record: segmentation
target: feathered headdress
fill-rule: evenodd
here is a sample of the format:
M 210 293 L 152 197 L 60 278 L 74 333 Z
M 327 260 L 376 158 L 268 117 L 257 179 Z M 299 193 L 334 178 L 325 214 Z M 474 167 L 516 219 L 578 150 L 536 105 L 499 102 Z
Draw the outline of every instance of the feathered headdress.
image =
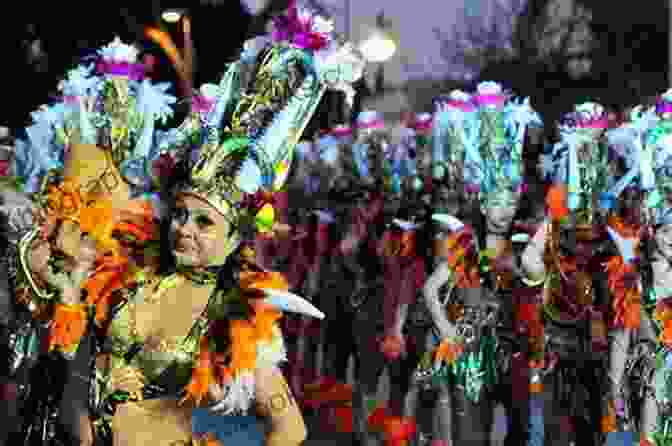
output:
M 22 186 L 21 191 L 31 195 L 35 206 L 29 218 L 18 219 L 11 215 L 11 204 L 6 204 L 2 212 L 10 213 L 11 239 L 25 249 L 33 238 L 50 233 L 60 221 L 76 222 L 82 232 L 90 233 L 104 253 L 115 252 L 115 259 L 121 261 L 119 242 L 112 237 L 113 232 L 133 233 L 133 237 L 143 242 L 155 235 L 152 225 L 155 213 L 151 202 L 131 200 L 134 193 L 151 191 L 153 183 L 151 168 L 153 148 L 156 140 L 155 122 L 172 116 L 175 97 L 166 94 L 170 84 L 154 84 L 144 77 L 143 65 L 137 63 L 138 50 L 117 40 L 98 50 L 96 60 L 82 64 L 70 71 L 59 85 L 61 96 L 56 102 L 32 113 L 34 123 L 26 129 L 27 139 L 16 141 L 15 152 L 9 170 Z M 78 244 L 63 244 L 62 250 L 75 258 L 78 254 Z M 19 249 L 20 260 L 25 263 L 26 250 Z M 138 225 L 120 224 L 128 220 L 137 221 Z M 43 295 L 30 281 L 36 295 Z M 39 219 L 33 220 L 32 215 L 40 215 Z
M 353 144 L 353 153 L 359 177 L 366 182 L 370 182 L 383 178 L 374 178 L 375 175 L 381 175 L 383 172 L 376 172 L 377 167 L 382 167 L 382 162 L 375 166 L 371 162 L 379 158 L 381 162 L 384 156 L 384 152 L 390 143 L 385 121 L 379 112 L 371 110 L 365 110 L 359 114 L 356 121 L 357 135 L 355 142 Z
M 481 156 L 484 163 L 485 179 L 485 190 L 481 191 L 481 200 L 485 202 L 496 201 L 520 190 L 523 185 L 523 162 L 522 158 L 525 134 L 527 129 L 532 126 L 542 126 L 541 117 L 530 106 L 529 98 L 524 99 L 517 99 L 506 93 L 499 84 L 492 82 L 483 82 L 478 85 L 476 94 L 473 99 L 478 106 L 480 124 L 481 150 Z
M 588 102 L 576 106 L 574 111 L 566 115 L 560 127 L 561 141 L 553 146 L 550 154 L 545 155 L 544 166 L 547 176 L 553 178 L 554 182 L 566 184 L 567 188 L 567 204 L 570 211 L 580 211 L 579 224 L 590 223 L 593 213 L 593 194 L 605 192 L 607 181 L 608 149 L 601 137 L 609 125 L 604 108 L 599 104 Z
M 331 23 L 291 4 L 287 14 L 275 19 L 272 35 L 259 37 L 247 43 L 239 60 L 231 64 L 219 85 L 216 99 L 196 127 L 192 120 L 173 133 L 173 140 L 163 144 L 166 148 L 170 146 L 191 149 L 189 182 L 183 190 L 200 195 L 222 213 L 229 214 L 234 209 L 250 211 L 248 196 L 264 197 L 281 188 L 287 179 L 294 151 L 305 127 L 312 116 L 324 93 L 329 88 L 351 93 L 350 85 L 362 75 L 364 62 L 350 44 L 340 45 L 331 35 Z M 252 212 L 258 212 L 260 204 L 268 210 L 270 205 L 266 200 L 254 200 Z M 189 150 L 176 155 L 186 160 Z M 199 141 L 194 150 L 193 141 Z
M 606 134 L 610 149 L 610 153 L 614 154 L 623 161 L 627 170 L 619 179 L 607 177 L 607 190 L 601 194 L 600 201 L 601 208 L 612 209 L 616 201 L 625 188 L 631 185 L 636 185 L 640 190 L 651 193 L 655 192 L 656 182 L 654 164 L 655 160 L 653 147 L 647 142 L 652 131 L 656 126 L 659 119 L 653 109 L 644 110 L 641 105 L 632 110 L 629 121 L 622 124 L 616 128 L 609 130 Z
M 408 119 L 403 121 L 395 137 L 395 144 L 397 148 L 395 152 L 396 171 L 395 174 L 402 178 L 409 178 L 413 180 L 409 185 L 416 191 L 421 190 L 424 186 L 425 178 L 421 178 L 421 167 L 422 158 L 429 149 L 432 139 L 433 119 L 433 115 L 429 113 L 418 113 L 420 114 L 410 115 Z
M 480 184 L 483 178 L 482 162 L 477 143 L 480 129 L 476 107 L 470 95 L 462 91 L 454 90 L 448 95 L 437 98 L 434 102 L 435 111 L 433 128 L 432 149 L 433 177 L 438 180 L 444 180 L 452 183 L 469 179 L 469 183 Z M 466 170 L 463 172 L 460 166 L 464 166 Z
M 672 223 L 672 208 L 666 198 L 672 190 L 672 90 L 667 90 L 659 99 L 656 105 L 655 111 L 649 110 L 645 116 L 649 116 L 642 159 L 642 164 L 649 172 L 648 194 L 646 205 L 653 218 L 653 222 L 658 225 Z
M 19 225 L 16 218 L 10 218 L 11 242 L 17 250 L 16 284 L 17 300 L 24 303 L 40 317 L 51 318 L 49 341 L 50 348 L 59 348 L 66 354 L 73 354 L 89 320 L 85 305 L 69 305 L 60 292 L 70 286 L 81 287 L 87 291 L 86 304 L 95 306 L 96 322 L 102 325 L 108 316 L 115 293 L 135 280 L 129 257 L 115 233 L 144 244 L 156 236 L 153 205 L 143 200 L 132 200 L 134 193 L 151 191 L 154 183 L 148 168 L 155 139 L 155 122 L 170 117 L 175 98 L 166 94 L 169 84 L 154 84 L 144 78 L 143 65 L 137 63 L 137 50 L 117 39 L 98 51 L 96 60 L 71 70 L 59 86 L 61 96 L 57 102 L 32 114 L 34 124 L 26 129 L 27 139 L 18 141 L 10 170 L 36 204 L 32 210 L 40 219 L 25 218 Z M 42 278 L 49 282 L 46 288 L 38 284 L 28 262 L 33 240 L 53 235 L 59 226 L 68 223 L 74 230 L 60 235 L 58 250 L 67 256 L 79 260 L 81 255 L 80 234 L 87 233 L 96 241 L 96 268 L 92 274 L 69 276 L 65 273 L 63 260 L 56 255 L 51 256 Z M 29 207 L 18 201 L 17 206 L 25 210 Z M 53 314 L 46 313 L 53 303 Z
M 435 173 L 440 178 L 446 175 L 451 165 L 464 165 L 463 179 L 466 187 L 480 192 L 481 201 L 485 204 L 505 199 L 519 190 L 523 183 L 522 172 L 522 154 L 525 134 L 528 127 L 543 125 L 540 117 L 530 106 L 529 99 L 516 100 L 496 82 L 480 82 L 474 95 L 456 91 L 435 101 L 434 144 L 433 150 Z
M 106 188 L 112 198 L 127 199 L 129 193 L 151 190 L 151 154 L 156 135 L 155 123 L 172 117 L 175 98 L 167 93 L 170 83 L 155 84 L 144 78 L 144 65 L 137 63 L 138 50 L 117 39 L 99 50 L 95 61 L 82 64 L 70 71 L 59 85 L 61 97 L 55 104 L 43 106 L 32 114 L 34 124 L 26 129 L 28 139 L 17 141 L 16 154 L 10 173 L 21 179 L 27 192 L 38 192 L 43 178 L 50 172 L 59 171 L 66 177 L 76 178 L 82 187 L 94 188 L 99 181 L 109 183 Z

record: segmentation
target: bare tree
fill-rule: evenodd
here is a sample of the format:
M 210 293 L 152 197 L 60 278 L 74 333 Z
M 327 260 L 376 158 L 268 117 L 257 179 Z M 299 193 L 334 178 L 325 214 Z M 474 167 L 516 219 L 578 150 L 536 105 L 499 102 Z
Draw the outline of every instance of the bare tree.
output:
M 591 28 L 592 15 L 587 7 L 572 0 L 492 0 L 489 13 L 478 14 L 465 8 L 451 30 L 435 29 L 435 33 L 442 46 L 442 57 L 454 64 L 464 66 L 467 75 L 475 76 L 488 65 L 517 60 L 528 65 L 541 64 L 548 71 L 564 71 L 574 78 L 579 78 L 588 74 L 592 66 L 592 53 L 595 48 L 595 40 Z
M 441 42 L 441 56 L 452 65 L 462 67 L 464 71 L 464 77 L 468 79 L 476 75 L 488 64 L 514 58 L 519 54 L 513 43 L 512 38 L 518 17 L 524 6 L 524 0 L 511 0 L 506 3 L 502 0 L 497 0 L 491 3 L 490 11 L 479 11 L 473 9 L 473 5 L 468 2 L 462 10 L 453 27 L 449 31 L 437 28 L 433 30 L 437 39 Z

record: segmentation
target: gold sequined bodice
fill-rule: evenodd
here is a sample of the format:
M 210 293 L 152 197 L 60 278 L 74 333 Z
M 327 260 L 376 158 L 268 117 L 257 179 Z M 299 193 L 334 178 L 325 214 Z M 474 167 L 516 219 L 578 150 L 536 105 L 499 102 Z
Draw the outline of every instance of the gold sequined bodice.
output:
M 123 306 L 112 321 L 109 332 L 112 343 L 112 368 L 130 366 L 140 371 L 146 380 L 153 380 L 168 367 L 176 361 L 187 377 L 191 369 L 192 355 L 198 348 L 196 339 L 186 339 L 192 327 L 205 308 L 212 290 L 212 286 L 198 286 L 179 276 L 173 287 L 165 289 L 155 286 L 146 286 L 138 291 L 133 298 Z M 128 363 L 129 353 L 137 350 Z

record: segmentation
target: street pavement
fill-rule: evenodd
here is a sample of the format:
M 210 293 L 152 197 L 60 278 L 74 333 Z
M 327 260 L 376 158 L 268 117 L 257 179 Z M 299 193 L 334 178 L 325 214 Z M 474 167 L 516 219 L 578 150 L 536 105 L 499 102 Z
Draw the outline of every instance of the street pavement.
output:
M 319 415 L 306 415 L 305 419 L 308 431 L 308 438 L 303 446 L 350 446 L 352 442 L 350 434 L 346 434 L 327 431 L 322 428 L 323 421 Z M 503 446 L 506 433 L 506 428 L 505 413 L 502 407 L 498 406 L 496 413 L 496 418 L 491 439 L 492 441 L 491 446 Z M 382 377 L 378 388 L 379 401 L 388 401 L 389 393 L 389 381 L 386 371 Z M 349 368 L 348 379 L 349 383 L 353 383 L 353 366 L 352 361 Z M 382 442 L 379 445 L 384 446 Z M 421 411 L 426 413 L 429 411 Z

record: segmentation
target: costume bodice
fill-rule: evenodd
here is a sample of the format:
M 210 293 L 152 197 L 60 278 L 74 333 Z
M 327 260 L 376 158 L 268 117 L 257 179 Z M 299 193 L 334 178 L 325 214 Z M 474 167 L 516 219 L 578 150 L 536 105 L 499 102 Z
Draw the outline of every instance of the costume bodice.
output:
M 155 379 L 172 364 L 177 364 L 179 377 L 184 376 L 184 380 L 188 381 L 192 366 L 192 359 L 198 348 L 198 339 L 188 337 L 189 332 L 206 307 L 212 288 L 208 286 L 195 286 L 181 276 L 170 276 L 162 279 L 158 286 L 148 286 L 140 287 L 129 300 L 120 307 L 111 323 L 109 332 L 112 348 L 112 367 L 131 366 L 141 372 L 148 381 Z

